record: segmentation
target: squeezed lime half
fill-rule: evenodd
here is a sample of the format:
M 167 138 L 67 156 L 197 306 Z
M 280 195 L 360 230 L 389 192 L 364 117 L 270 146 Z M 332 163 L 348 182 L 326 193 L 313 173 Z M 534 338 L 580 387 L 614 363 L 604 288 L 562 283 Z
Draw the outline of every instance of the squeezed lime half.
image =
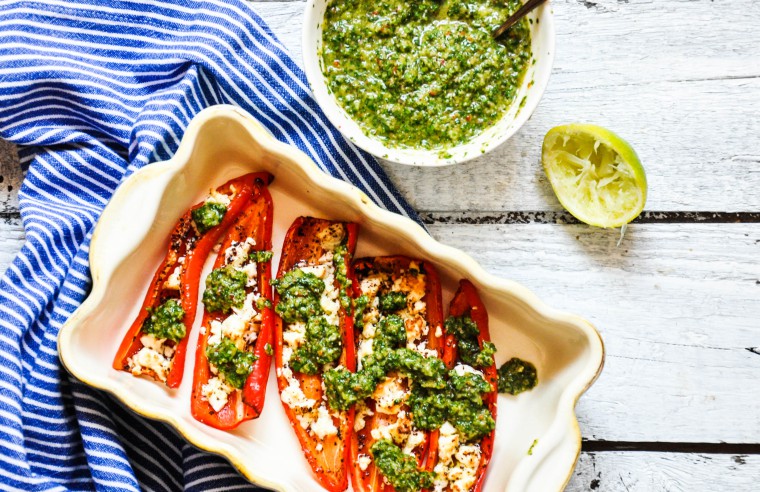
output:
M 634 149 L 623 139 L 607 129 L 594 125 L 577 123 L 555 127 L 545 135 L 542 150 L 542 162 L 544 170 L 560 202 L 564 208 L 580 221 L 597 227 L 610 228 L 620 227 L 630 222 L 640 214 L 646 202 L 647 186 L 645 171 Z

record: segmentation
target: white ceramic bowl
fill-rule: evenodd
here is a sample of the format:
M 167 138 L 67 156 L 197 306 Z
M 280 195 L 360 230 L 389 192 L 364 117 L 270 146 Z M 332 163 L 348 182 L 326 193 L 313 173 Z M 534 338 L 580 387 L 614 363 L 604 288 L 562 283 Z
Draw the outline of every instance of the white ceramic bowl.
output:
M 537 366 L 540 382 L 535 389 L 515 397 L 500 395 L 494 454 L 485 485 L 485 491 L 553 492 L 562 490 L 570 476 L 580 450 L 580 433 L 574 412 L 575 402 L 597 377 L 603 362 L 603 343 L 594 328 L 579 317 L 554 310 L 521 285 L 489 275 L 469 255 L 433 240 L 418 224 L 375 206 L 363 193 L 348 184 L 324 174 L 301 151 L 275 140 L 250 115 L 230 106 L 218 106 L 202 111 L 190 124 L 173 160 L 142 168 L 121 185 L 105 209 L 91 240 L 90 262 L 93 284 L 89 297 L 62 328 L 59 338 L 60 357 L 68 370 L 81 381 L 111 393 L 137 413 L 169 423 L 194 445 L 226 457 L 248 478 L 259 485 L 283 491 L 320 491 L 282 409 L 273 370 L 267 388 L 267 400 L 262 416 L 227 433 L 194 421 L 189 406 L 195 347 L 201 314 L 191 330 L 183 384 L 176 390 L 110 367 L 119 343 L 138 311 L 155 269 L 164 256 L 168 234 L 185 210 L 206 196 L 208 190 L 234 177 L 253 171 L 269 171 L 276 177 L 270 188 L 274 203 L 274 265 L 278 264 L 283 236 L 294 218 L 305 214 L 360 222 L 360 230 L 357 255 L 404 254 L 427 258 L 439 266 L 446 307 L 461 277 L 472 279 L 489 311 L 491 335 L 498 349 L 497 364 L 515 356 L 530 360 Z M 213 254 L 203 275 L 211 269 Z
M 340 105 L 328 89 L 322 70 L 321 55 L 323 17 L 329 0 L 307 0 L 303 26 L 302 49 L 305 70 L 310 87 L 318 103 L 329 119 L 345 136 L 361 148 L 377 157 L 403 164 L 431 167 L 455 164 L 470 160 L 494 149 L 510 138 L 530 117 L 536 108 L 547 86 L 553 63 L 555 38 L 552 11 L 548 1 L 529 14 L 533 56 L 535 63 L 529 65 L 518 92 L 511 107 L 499 122 L 468 142 L 449 149 L 444 153 L 438 150 L 388 148 L 383 142 L 364 134 L 360 127 Z

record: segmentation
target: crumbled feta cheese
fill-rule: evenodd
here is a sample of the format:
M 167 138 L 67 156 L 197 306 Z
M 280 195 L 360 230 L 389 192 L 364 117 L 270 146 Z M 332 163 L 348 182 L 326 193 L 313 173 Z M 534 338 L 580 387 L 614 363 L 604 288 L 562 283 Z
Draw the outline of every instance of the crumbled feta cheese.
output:
M 357 403 L 356 408 L 354 430 L 358 432 L 364 428 L 366 424 L 366 418 L 374 415 L 374 411 L 368 408 L 363 400 Z
M 373 275 L 363 279 L 360 283 L 361 292 L 366 295 L 371 296 L 376 296 L 381 285 L 383 281 L 382 276 L 378 275 Z
M 419 343 L 411 342 L 407 342 L 407 348 L 415 351 L 427 358 L 433 358 L 438 357 L 438 352 L 427 347 L 427 339 Z
M 180 278 L 182 271 L 182 265 L 177 265 L 171 274 L 164 282 L 163 288 L 167 289 L 176 290 L 180 290 L 181 286 Z
M 371 462 L 371 458 L 369 455 L 365 454 L 359 454 L 357 458 L 357 462 L 359 466 L 359 467 L 362 471 L 366 471 Z
M 363 359 L 370 356 L 373 352 L 373 337 L 368 339 L 363 339 L 360 341 L 359 348 L 357 352 L 357 360 L 361 370 L 361 363 Z
M 249 260 L 248 256 L 250 251 L 255 245 L 255 239 L 248 237 L 245 241 L 241 242 L 233 241 L 229 247 L 224 251 L 225 263 L 239 269 Z
M 421 300 L 417 300 L 412 306 L 411 313 L 413 314 L 417 314 L 424 313 L 426 309 L 426 303 Z
M 373 439 L 378 440 L 384 439 L 391 440 L 395 443 L 402 445 L 408 437 L 412 428 L 412 424 L 411 419 L 405 418 L 397 418 L 393 423 L 389 423 L 373 428 L 370 433 Z
M 255 303 L 259 296 L 253 293 L 248 293 L 241 308 L 232 307 L 233 314 L 227 317 L 222 324 L 222 328 L 225 335 L 235 340 L 242 338 L 250 338 L 249 332 L 252 327 L 251 321 L 260 320 L 260 314 L 255 307 Z M 253 340 L 256 340 L 254 335 Z
M 468 492 L 477 480 L 477 473 L 481 457 L 481 450 L 478 444 L 468 445 L 460 442 L 458 432 L 450 423 L 446 421 L 440 429 L 438 444 L 438 462 L 433 470 L 436 475 L 434 482 L 434 488 L 436 492 L 441 492 L 447 489 L 457 492 Z
M 296 322 L 288 325 L 286 330 L 284 330 L 283 335 L 283 339 L 284 343 L 293 348 L 299 347 L 305 340 L 305 335 L 306 327 L 305 323 L 301 322 Z M 288 361 L 290 358 L 288 356 Z
M 334 224 L 327 228 L 320 230 L 317 234 L 317 238 L 320 242 L 323 249 L 331 251 L 341 245 L 345 237 L 346 232 L 345 227 L 341 224 Z
M 306 397 L 296 379 L 291 377 L 288 382 L 290 384 L 281 392 L 281 400 L 291 408 L 310 409 L 316 404 L 315 400 L 306 398 Z
M 338 431 L 333 422 L 333 420 L 324 404 L 318 408 L 318 418 L 311 426 L 312 432 L 321 440 L 322 440 L 329 435 L 336 435 Z
M 372 396 L 375 401 L 375 410 L 380 413 L 391 414 L 396 414 L 399 412 L 401 405 L 405 402 L 409 395 L 409 390 L 404 387 L 404 383 L 401 376 L 389 377 L 377 386 Z
M 425 434 L 418 430 L 414 430 L 409 436 L 403 449 L 402 448 L 403 453 L 410 455 L 414 455 L 413 450 L 425 442 Z
M 207 344 L 213 346 L 218 345 L 221 341 L 222 336 L 223 332 L 222 327 L 222 323 L 217 320 L 212 320 L 209 325 L 210 334 L 207 340 Z
M 217 203 L 228 207 L 231 202 L 231 197 L 227 195 L 218 192 L 212 189 L 209 193 L 209 195 L 204 203 Z
M 405 317 L 404 321 L 406 331 L 407 341 L 408 344 L 412 344 L 421 339 L 425 334 L 424 332 L 427 328 L 427 321 L 421 316 L 415 316 L 413 317 Z
M 150 334 L 144 334 L 140 339 L 143 346 L 139 351 L 127 360 L 128 366 L 133 375 L 140 375 L 151 371 L 159 381 L 165 382 L 167 374 L 171 366 L 173 356 L 175 349 L 166 344 L 167 339 L 158 339 Z
M 227 384 L 218 377 L 212 377 L 207 383 L 203 385 L 201 390 L 202 398 L 208 401 L 214 411 L 218 412 L 227 404 L 229 395 L 235 390 L 235 388 Z
M 480 371 L 468 365 L 459 363 L 454 367 L 453 371 L 459 376 L 464 376 L 464 374 L 469 373 L 478 375 L 484 378 L 484 374 Z

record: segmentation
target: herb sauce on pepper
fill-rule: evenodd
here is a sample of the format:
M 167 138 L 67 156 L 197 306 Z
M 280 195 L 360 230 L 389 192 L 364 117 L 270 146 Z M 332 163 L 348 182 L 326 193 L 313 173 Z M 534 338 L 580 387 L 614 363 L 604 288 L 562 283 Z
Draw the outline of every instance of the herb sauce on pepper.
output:
M 365 134 L 379 139 L 391 147 L 438 149 L 450 148 L 478 135 L 501 119 L 512 104 L 531 57 L 529 26 L 524 19 L 495 41 L 490 32 L 520 7 L 520 0 L 424 0 L 413 2 L 394 0 L 343 0 L 330 2 L 325 15 L 322 38 L 322 64 L 328 87 L 339 103 L 359 124 Z
M 185 312 L 178 299 L 169 299 L 155 309 L 149 309 L 150 314 L 144 323 L 141 331 L 148 334 L 151 334 L 160 339 L 169 339 L 177 342 L 186 336 L 186 328 L 183 322 Z

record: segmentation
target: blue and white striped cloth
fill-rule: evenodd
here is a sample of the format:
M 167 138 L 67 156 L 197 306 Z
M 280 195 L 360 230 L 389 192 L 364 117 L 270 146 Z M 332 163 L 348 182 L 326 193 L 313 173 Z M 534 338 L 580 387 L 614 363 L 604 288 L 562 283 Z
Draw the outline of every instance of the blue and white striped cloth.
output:
M 251 488 L 225 460 L 194 449 L 164 425 L 134 416 L 105 395 L 70 378 L 62 369 L 57 354 L 57 331 L 89 292 L 88 246 L 93 226 L 118 184 L 136 168 L 171 157 L 190 119 L 205 106 L 232 103 L 249 111 L 279 139 L 294 145 L 310 155 L 325 171 L 354 183 L 387 209 L 416 217 L 372 158 L 354 148 L 330 125 L 309 94 L 303 74 L 263 22 L 244 1 L 142 0 L 123 2 L 97 0 L 44 0 L 36 1 L 0 1 L 0 137 L 21 145 L 21 162 L 29 168 L 18 198 L 27 241 L 0 282 L 0 490 L 227 490 Z

